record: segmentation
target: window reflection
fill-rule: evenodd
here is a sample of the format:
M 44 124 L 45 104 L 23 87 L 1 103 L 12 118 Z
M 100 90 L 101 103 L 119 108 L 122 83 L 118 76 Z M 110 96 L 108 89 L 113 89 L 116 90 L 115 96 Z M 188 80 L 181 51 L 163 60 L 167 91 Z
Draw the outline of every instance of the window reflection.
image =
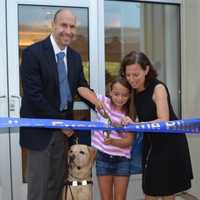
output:
M 18 17 L 19 31 L 19 45 L 20 59 L 21 55 L 23 49 L 32 44 L 43 39 L 49 35 L 51 31 L 51 20 L 53 19 L 54 13 L 61 7 L 39 6 L 19 5 L 18 10 L 19 19 Z M 77 34 L 75 39 L 70 46 L 75 49 L 81 54 L 83 62 L 85 76 L 89 83 L 89 52 L 88 48 L 89 44 L 89 36 L 88 29 L 89 31 L 88 22 L 88 8 L 69 8 L 77 17 Z
M 175 4 L 173 5 L 150 3 L 142 3 L 118 1 L 105 1 L 104 13 L 105 21 L 105 44 L 106 84 L 115 76 L 118 74 L 121 60 L 127 53 L 133 50 L 140 51 L 144 51 L 152 61 L 159 74 L 159 79 L 163 81 L 167 84 L 170 91 L 173 105 L 177 114 L 180 115 L 180 42 L 180 19 L 179 6 Z
M 123 57 L 129 52 L 134 49 L 139 51 L 140 39 L 140 4 L 138 3 L 121 2 L 109 1 L 105 1 L 105 46 L 106 68 L 106 83 L 108 83 L 112 78 L 118 74 L 120 63 Z

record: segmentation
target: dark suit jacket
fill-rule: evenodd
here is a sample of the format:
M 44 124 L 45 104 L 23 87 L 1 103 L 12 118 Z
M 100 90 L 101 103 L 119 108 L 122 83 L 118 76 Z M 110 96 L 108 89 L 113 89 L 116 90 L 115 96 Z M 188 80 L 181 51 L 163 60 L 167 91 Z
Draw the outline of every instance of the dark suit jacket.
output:
M 22 56 L 22 63 L 20 67 L 20 72 L 22 84 L 23 92 L 22 102 L 21 109 L 20 113 L 21 117 L 34 118 L 63 118 L 61 114 L 59 110 L 60 102 L 59 85 L 57 67 L 54 51 L 49 37 L 44 40 L 34 44 L 25 49 Z M 43 150 L 49 143 L 52 136 L 53 129 L 35 128 L 20 128 L 20 146 L 28 148 L 34 150 Z M 88 84 L 84 77 L 82 64 L 80 55 L 69 47 L 68 47 L 67 51 L 68 73 L 69 82 L 72 95 L 73 98 L 77 92 L 77 88 L 81 86 L 88 87 Z M 64 118 L 71 119 L 70 110 L 72 110 L 73 102 L 69 107 L 69 116 L 67 113 Z

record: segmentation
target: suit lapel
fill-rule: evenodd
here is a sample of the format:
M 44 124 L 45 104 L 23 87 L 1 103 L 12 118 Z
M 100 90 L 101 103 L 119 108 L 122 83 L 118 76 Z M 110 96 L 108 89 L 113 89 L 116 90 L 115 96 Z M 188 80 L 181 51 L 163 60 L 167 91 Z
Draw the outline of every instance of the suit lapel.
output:
M 75 71 L 74 70 L 74 66 L 75 66 L 72 52 L 70 48 L 68 46 L 67 53 L 67 60 L 68 74 L 68 78 L 70 87 L 72 90 L 72 85 L 71 85 L 73 82 L 74 75 Z
M 57 65 L 55 57 L 55 55 L 52 44 L 51 45 L 50 37 L 49 37 L 45 40 L 44 41 L 44 45 L 45 59 L 48 65 L 48 69 L 51 74 L 53 74 L 54 78 L 55 76 L 56 85 L 58 85 L 58 78 Z

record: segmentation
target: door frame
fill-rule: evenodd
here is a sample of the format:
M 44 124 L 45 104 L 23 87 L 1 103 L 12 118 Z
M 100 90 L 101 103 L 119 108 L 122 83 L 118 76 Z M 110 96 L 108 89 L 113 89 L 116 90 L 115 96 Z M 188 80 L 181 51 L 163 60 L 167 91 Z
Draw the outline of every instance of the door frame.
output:
M 2 25 L 0 28 L 0 33 L 3 44 L 2 50 L 7 49 L 7 51 L 0 51 L 1 64 L 6 67 L 1 68 L 0 77 L 3 83 L 0 87 L 0 96 L 5 96 L 3 99 L 4 105 L 3 116 L 19 117 L 20 98 L 19 87 L 19 76 L 13 76 L 19 73 L 19 65 L 18 32 L 18 15 L 17 11 L 18 5 L 24 4 L 25 5 L 69 6 L 76 7 L 85 7 L 89 8 L 89 50 L 90 74 L 92 74 L 92 79 L 90 75 L 90 83 L 92 88 L 98 93 L 105 94 L 105 61 L 104 16 L 104 0 L 67 0 L 57 0 L 55 3 L 50 0 L 6 0 L 0 0 L 0 8 L 2 12 L 0 19 Z M 13 194 L 13 200 L 23 200 L 27 190 L 26 185 L 20 184 L 22 181 L 21 152 L 19 141 L 18 129 L 10 129 L 10 137 L 9 132 L 7 128 L 4 138 L 0 141 L 1 149 L 5 151 L 0 151 L 0 162 L 5 164 L 5 168 L 0 169 L 0 170 L 7 173 L 0 173 L 0 179 L 5 184 L 5 188 L 2 193 L 0 184 L 0 194 L 7 195 L 5 199 L 12 199 L 11 194 Z M 184 0 L 136 0 L 133 2 L 149 2 L 153 3 L 178 4 L 180 5 L 181 30 L 183 29 L 183 8 Z M 181 31 L 181 62 L 183 59 L 184 51 L 184 39 Z M 141 175 L 133 175 L 130 181 L 141 181 Z M 5 75 L 9 74 L 11 80 L 8 81 Z M 92 120 L 95 115 L 92 113 Z M 13 112 L 12 105 L 15 108 Z M 9 176 L 11 179 L 7 180 Z M 11 161 L 9 160 L 11 155 Z M 6 19 L 7 21 L 7 27 L 6 24 Z M 9 92 L 9 98 L 8 95 L 8 90 Z
M 18 6 L 21 5 L 54 6 L 65 6 L 81 8 L 88 8 L 89 12 L 89 51 L 90 73 L 92 75 L 90 83 L 91 87 L 95 90 L 97 90 L 98 76 L 95 69 L 98 65 L 97 61 L 98 59 L 97 36 L 97 32 L 98 32 L 96 23 L 97 19 L 97 0 L 67 0 L 69 1 L 62 0 L 58 0 L 53 2 L 50 0 L 7 0 L 7 22 L 8 52 L 8 67 L 9 81 L 8 79 L 9 87 L 9 111 L 10 117 L 19 117 L 20 106 L 21 102 L 20 94 L 20 90 L 19 67 L 19 59 L 18 36 Z M 19 143 L 19 129 L 10 129 L 10 138 L 11 158 L 12 186 L 13 200 L 25 200 L 27 192 L 27 184 L 22 184 L 22 166 L 21 149 Z M 80 109 L 84 109 L 80 103 L 74 106 Z
M 1 9 L 0 22 L 1 26 L 0 27 L 1 42 L 0 55 L 0 78 L 1 82 L 0 87 L 0 117 L 8 117 L 8 95 L 7 74 L 7 50 L 6 39 L 7 41 L 6 32 L 6 7 L 5 0 L 1 0 L 0 3 L 0 11 Z M 5 129 L 0 129 L 0 180 L 0 199 L 11 200 L 12 192 L 11 181 L 10 176 L 11 178 L 10 161 L 10 144 L 9 129 L 7 128 L 3 128 Z
M 103 94 L 105 93 L 105 87 L 104 89 L 105 83 L 105 45 L 104 47 L 105 43 L 104 18 L 104 1 L 107 1 L 105 0 L 99 0 L 98 6 L 99 10 L 98 16 L 100 16 L 98 19 L 99 36 L 98 34 L 99 42 L 99 55 L 102 59 L 99 61 L 99 65 L 102 66 L 102 70 L 98 69 L 102 71 L 98 71 L 102 74 L 101 81 L 102 84 L 104 81 L 104 87 L 99 89 L 102 95 Z M 144 3 L 153 3 L 172 4 L 176 4 L 180 6 L 180 26 L 181 26 L 180 30 L 181 30 L 180 34 L 181 42 L 180 41 L 181 47 L 181 56 L 180 60 L 181 62 L 181 66 L 182 68 L 183 52 L 184 41 L 183 34 L 184 14 L 183 10 L 184 6 L 184 0 L 127 0 L 127 2 Z M 131 175 L 129 182 L 130 187 L 128 189 L 127 198 L 132 197 L 132 194 L 137 194 L 134 199 L 143 199 L 144 195 L 142 191 L 142 174 L 138 174 L 134 175 Z M 120 0 L 110 0 L 113 1 L 122 1 Z M 182 76 L 182 74 L 179 75 Z

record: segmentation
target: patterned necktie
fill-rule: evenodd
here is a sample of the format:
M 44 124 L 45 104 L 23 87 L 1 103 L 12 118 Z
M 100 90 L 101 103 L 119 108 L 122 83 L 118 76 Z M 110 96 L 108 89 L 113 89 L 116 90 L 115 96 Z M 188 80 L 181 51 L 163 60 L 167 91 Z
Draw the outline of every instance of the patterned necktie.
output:
M 59 80 L 60 97 L 60 111 L 61 111 L 68 108 L 67 107 L 68 102 L 71 102 L 72 100 L 69 84 L 68 78 L 67 76 L 67 72 L 65 66 L 64 59 L 65 53 L 63 52 L 61 52 L 57 54 L 56 53 L 57 59 L 58 74 Z

